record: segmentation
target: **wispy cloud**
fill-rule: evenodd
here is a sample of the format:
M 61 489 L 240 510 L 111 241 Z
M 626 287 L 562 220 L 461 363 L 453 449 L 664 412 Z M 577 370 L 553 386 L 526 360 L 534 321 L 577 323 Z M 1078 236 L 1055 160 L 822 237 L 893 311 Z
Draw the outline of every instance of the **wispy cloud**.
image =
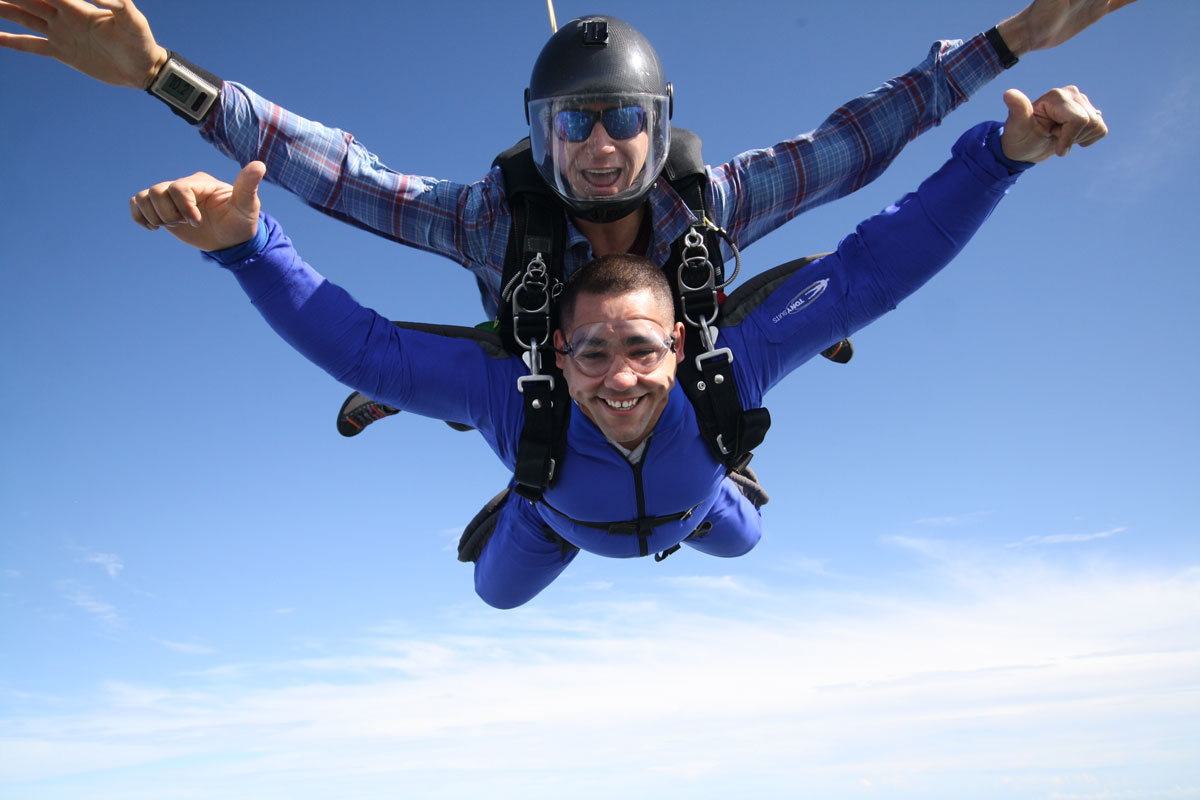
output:
M 95 552 L 89 552 L 84 554 L 84 560 L 88 563 L 96 564 L 102 567 L 111 578 L 117 578 L 122 569 L 124 569 L 124 564 L 121 558 L 115 554 Z
M 72 543 L 67 545 L 67 549 L 77 555 L 83 562 L 99 566 L 107 573 L 110 578 L 117 579 L 125 566 L 120 556 L 112 553 L 100 552 L 87 547 Z
M 1200 568 L 1136 575 L 1114 565 L 1069 569 L 1050 567 L 1026 551 L 997 548 L 985 553 L 912 539 L 914 552 L 931 552 L 929 578 L 918 593 L 756 588 L 752 594 L 730 577 L 676 579 L 677 594 L 638 596 L 574 606 L 539 604 L 510 613 L 463 606 L 437 620 L 363 626 L 363 636 L 329 644 L 327 658 L 278 658 L 175 677 L 170 686 L 118 681 L 75 713 L 17 717 L 8 723 L 0 781 L 45 781 L 86 771 L 90 798 L 150 798 L 164 786 L 187 786 L 197 796 L 245 797 L 244 786 L 271 784 L 270 797 L 326 798 L 332 785 L 344 796 L 530 797 L 569 794 L 585 799 L 624 795 L 706 798 L 734 796 L 752 786 L 757 797 L 789 796 L 799 780 L 812 797 L 858 798 L 868 784 L 899 798 L 940 796 L 1113 797 L 1136 785 L 1148 798 L 1178 786 L 1184 797 L 1200 794 L 1192 762 L 1200 709 Z M 719 601 L 690 602 L 696 588 L 719 589 Z
M 55 586 L 65 599 L 103 623 L 110 625 L 117 625 L 120 620 L 118 612 L 114 606 L 92 595 L 90 591 L 78 582 L 70 579 L 57 581 Z
M 982 518 L 991 514 L 991 511 L 976 511 L 963 514 L 928 517 L 917 519 L 914 524 L 926 526 L 941 527 L 954 527 L 973 523 Z
M 742 594 L 751 593 L 755 590 L 748 585 L 744 580 L 740 580 L 729 575 L 723 576 L 684 576 L 672 577 L 664 579 L 664 583 L 680 588 L 737 593 Z
M 172 651 L 184 654 L 193 655 L 208 655 L 216 652 L 213 648 L 206 646 L 193 643 L 187 643 L 155 638 L 154 641 Z
M 1010 543 L 1007 547 L 1018 547 L 1045 544 L 1066 544 L 1087 542 L 1111 537 L 1125 532 L 1127 529 L 1123 527 L 1118 527 L 1109 530 L 1091 533 L 1071 534 L 1060 534 L 1037 536 L 1029 536 L 1019 541 Z
M 1122 157 L 1112 158 L 1105 163 L 1096 165 L 1097 174 L 1088 191 L 1089 196 L 1124 203 L 1139 203 L 1144 195 L 1172 178 L 1182 156 L 1191 152 L 1195 145 L 1195 132 L 1200 125 L 1200 69 L 1167 78 L 1163 91 L 1164 97 L 1147 95 L 1147 100 L 1154 103 L 1153 109 L 1148 109 L 1143 117 L 1129 120 L 1129 129 L 1119 133 L 1127 141 L 1137 143 Z M 1113 192 L 1114 185 L 1120 187 L 1120 191 Z
M 790 563 L 792 567 L 802 573 L 822 577 L 843 577 L 829 568 L 829 560 L 819 558 L 803 557 L 795 559 Z

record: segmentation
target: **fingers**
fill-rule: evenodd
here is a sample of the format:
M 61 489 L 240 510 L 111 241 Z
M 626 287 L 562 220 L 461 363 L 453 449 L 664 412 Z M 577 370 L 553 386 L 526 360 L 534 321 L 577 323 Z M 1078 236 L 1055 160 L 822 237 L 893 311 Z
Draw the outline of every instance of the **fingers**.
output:
M 44 35 L 48 32 L 47 17 L 54 12 L 40 3 L 20 2 L 0 2 L 0 18 L 13 23 L 40 34 Z
M 1075 86 L 1071 85 L 1051 90 L 1034 102 L 1035 115 L 1052 121 L 1051 135 L 1055 143 L 1055 153 L 1060 156 L 1065 156 L 1073 145 L 1089 146 L 1107 135 L 1108 130 L 1100 112 L 1093 106 L 1088 97 Z
M 195 227 L 200 225 L 202 220 L 197 193 L 200 188 L 210 188 L 216 180 L 205 173 L 197 173 L 192 176 L 175 181 L 159 183 L 134 195 L 130 201 L 131 218 L 137 224 L 149 230 L 156 230 L 160 227 L 174 227 L 185 223 Z
M 153 206 L 148 199 L 148 190 L 143 190 L 130 198 L 130 215 L 134 223 L 148 230 L 154 231 L 158 229 L 160 221 L 153 210 Z
M 1106 136 L 1108 132 L 1108 127 L 1102 117 L 1102 112 L 1098 109 L 1094 109 L 1094 118 L 1093 123 L 1090 129 L 1092 134 L 1087 139 L 1079 141 L 1080 147 L 1088 147 L 1095 143 Z
M 168 208 L 166 200 L 170 182 L 164 182 L 139 192 L 130 199 L 131 217 L 135 223 L 149 230 L 153 231 L 164 225 L 170 226 L 179 224 L 183 219 L 182 214 L 176 210 Z
M 40 37 L 28 35 L 11 34 L 0 32 L 0 46 L 17 51 L 37 55 L 49 55 L 47 48 L 48 44 L 46 39 Z

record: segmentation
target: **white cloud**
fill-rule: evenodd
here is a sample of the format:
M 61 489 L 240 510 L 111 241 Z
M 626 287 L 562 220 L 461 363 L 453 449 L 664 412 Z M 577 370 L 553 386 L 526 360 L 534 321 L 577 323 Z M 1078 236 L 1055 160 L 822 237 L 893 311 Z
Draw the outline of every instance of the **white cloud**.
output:
M 1119 527 L 1104 531 L 1079 534 L 1060 534 L 1040 536 L 1029 536 L 1017 542 L 1010 543 L 1008 547 L 1018 547 L 1039 544 L 1059 544 L 1078 543 L 1107 538 L 1123 533 L 1128 529 Z
M 664 578 L 662 583 L 680 588 L 700 590 L 705 592 L 714 591 L 744 594 L 755 591 L 746 585 L 745 581 L 729 575 L 723 576 L 685 576 Z
M 369 636 L 329 646 L 329 656 L 237 664 L 182 677 L 172 686 L 115 682 L 77 714 L 13 717 L 5 730 L 0 780 L 35 782 L 89 770 L 89 798 L 182 797 L 184 785 L 198 797 L 327 797 L 334 786 L 340 796 L 535 797 L 790 797 L 801 783 L 811 797 L 858 797 L 866 784 L 891 796 L 1120 797 L 1132 786 L 1150 797 L 1173 786 L 1185 797 L 1200 797 L 1192 762 L 1200 724 L 1200 569 L 1136 575 L 1112 567 L 1060 570 L 1012 550 L 975 555 L 952 546 L 923 544 L 929 578 L 918 595 L 757 590 L 749 595 L 732 578 L 680 579 L 683 595 L 569 607 L 537 605 L 511 613 L 464 607 L 426 626 L 411 620 L 369 627 Z M 695 587 L 724 589 L 719 604 L 690 602 Z
M 926 517 L 915 520 L 915 524 L 920 525 L 939 527 L 954 527 L 962 525 L 971 524 L 978 520 L 993 513 L 989 511 L 977 511 L 956 515 L 950 515 L 931 517 Z
M 84 555 L 84 560 L 88 563 L 96 564 L 102 567 L 111 578 L 117 578 L 124 565 L 120 557 L 114 554 L 94 552 L 89 552 Z
M 1177 163 L 1193 151 L 1195 140 L 1195 131 L 1200 124 L 1200 70 L 1172 76 L 1169 84 L 1164 82 L 1162 97 L 1154 101 L 1155 108 L 1118 133 L 1123 140 L 1134 143 L 1123 156 L 1110 158 L 1095 167 L 1096 175 L 1088 191 L 1089 198 L 1103 198 L 1120 203 L 1141 203 L 1144 196 L 1174 177 Z M 1112 190 L 1113 186 L 1121 186 L 1119 193 Z
M 156 642 L 170 650 L 184 654 L 195 655 L 204 655 L 211 654 L 216 652 L 213 648 L 202 645 L 191 643 L 178 642 L 161 639 L 155 639 Z
M 105 624 L 114 625 L 120 621 L 116 608 L 112 605 L 95 597 L 84 587 L 76 581 L 67 579 L 56 582 L 55 586 L 64 597 L 77 607 L 83 610 Z
M 791 566 L 799 572 L 820 577 L 845 577 L 838 573 L 829 569 L 829 560 L 821 558 L 802 557 L 791 560 Z

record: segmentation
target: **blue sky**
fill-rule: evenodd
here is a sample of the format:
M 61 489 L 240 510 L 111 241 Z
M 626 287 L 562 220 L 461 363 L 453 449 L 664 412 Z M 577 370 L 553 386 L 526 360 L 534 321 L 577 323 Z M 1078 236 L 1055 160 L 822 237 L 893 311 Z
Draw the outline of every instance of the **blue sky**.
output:
M 1055 51 L 1033 54 L 909 148 L 880 180 L 853 196 L 809 213 L 745 251 L 748 274 L 825 249 L 937 167 L 962 129 L 1004 114 L 1001 93 L 1077 83 L 1105 113 L 1110 137 L 1028 173 L 956 263 L 893 314 L 856 336 L 853 364 L 809 363 L 768 397 L 775 425 L 754 464 L 771 496 L 762 545 L 732 562 L 682 552 L 661 564 L 582 557 L 529 607 L 500 613 L 481 604 L 453 550 L 462 526 L 507 477 L 479 439 L 406 414 L 349 441 L 334 433 L 334 415 L 346 392 L 275 339 L 229 278 L 163 233 L 150 234 L 128 222 L 127 198 L 146 185 L 203 170 L 231 179 L 236 169 L 147 95 L 100 85 L 53 62 L 0 51 L 0 257 L 6 288 L 0 295 L 0 432 L 0 796 L 19 798 L 613 797 L 1200 798 L 1200 565 L 1197 448 L 1200 271 L 1191 235 L 1200 107 L 1199 6 L 1187 0 L 1143 0 Z M 143 3 L 160 43 L 309 117 L 350 130 L 394 169 L 464 181 L 481 177 L 494 154 L 524 134 L 520 95 L 548 27 L 544 3 L 361 3 L 348 15 L 331 3 Z M 967 37 L 1018 10 L 1017 2 L 613 2 L 601 7 L 559 1 L 559 20 L 598 10 L 629 18 L 655 43 L 676 89 L 676 123 L 701 132 L 710 164 L 813 128 L 840 103 L 917 63 L 935 38 Z M 482 318 L 472 278 L 449 263 L 332 222 L 271 187 L 263 200 L 315 266 L 391 317 L 472 324 Z

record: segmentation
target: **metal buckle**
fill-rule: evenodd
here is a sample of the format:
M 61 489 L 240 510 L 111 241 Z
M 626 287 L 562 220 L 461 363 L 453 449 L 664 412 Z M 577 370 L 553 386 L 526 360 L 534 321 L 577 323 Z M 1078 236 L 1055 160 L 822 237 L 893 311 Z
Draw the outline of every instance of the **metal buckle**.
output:
M 522 376 L 517 379 L 517 387 L 519 392 L 524 393 L 525 389 L 525 384 L 533 382 L 548 383 L 548 390 L 553 391 L 555 387 L 554 377 L 550 375 L 534 374 Z
M 550 341 L 551 331 L 550 313 L 552 297 L 555 293 L 549 282 L 547 267 L 541 253 L 537 253 L 521 275 L 519 284 L 511 288 L 511 302 L 513 314 L 513 337 L 517 344 L 527 350 L 546 345 Z M 540 340 L 526 343 L 521 337 L 521 320 L 522 316 L 541 316 L 545 321 L 539 332 Z M 540 305 L 533 308 L 523 305 L 522 301 L 525 295 L 541 295 Z
M 714 349 L 696 356 L 695 361 L 697 370 L 703 372 L 703 366 L 702 362 L 708 359 L 723 355 L 727 357 L 729 366 L 733 364 L 734 357 L 730 349 L 726 348 Z

